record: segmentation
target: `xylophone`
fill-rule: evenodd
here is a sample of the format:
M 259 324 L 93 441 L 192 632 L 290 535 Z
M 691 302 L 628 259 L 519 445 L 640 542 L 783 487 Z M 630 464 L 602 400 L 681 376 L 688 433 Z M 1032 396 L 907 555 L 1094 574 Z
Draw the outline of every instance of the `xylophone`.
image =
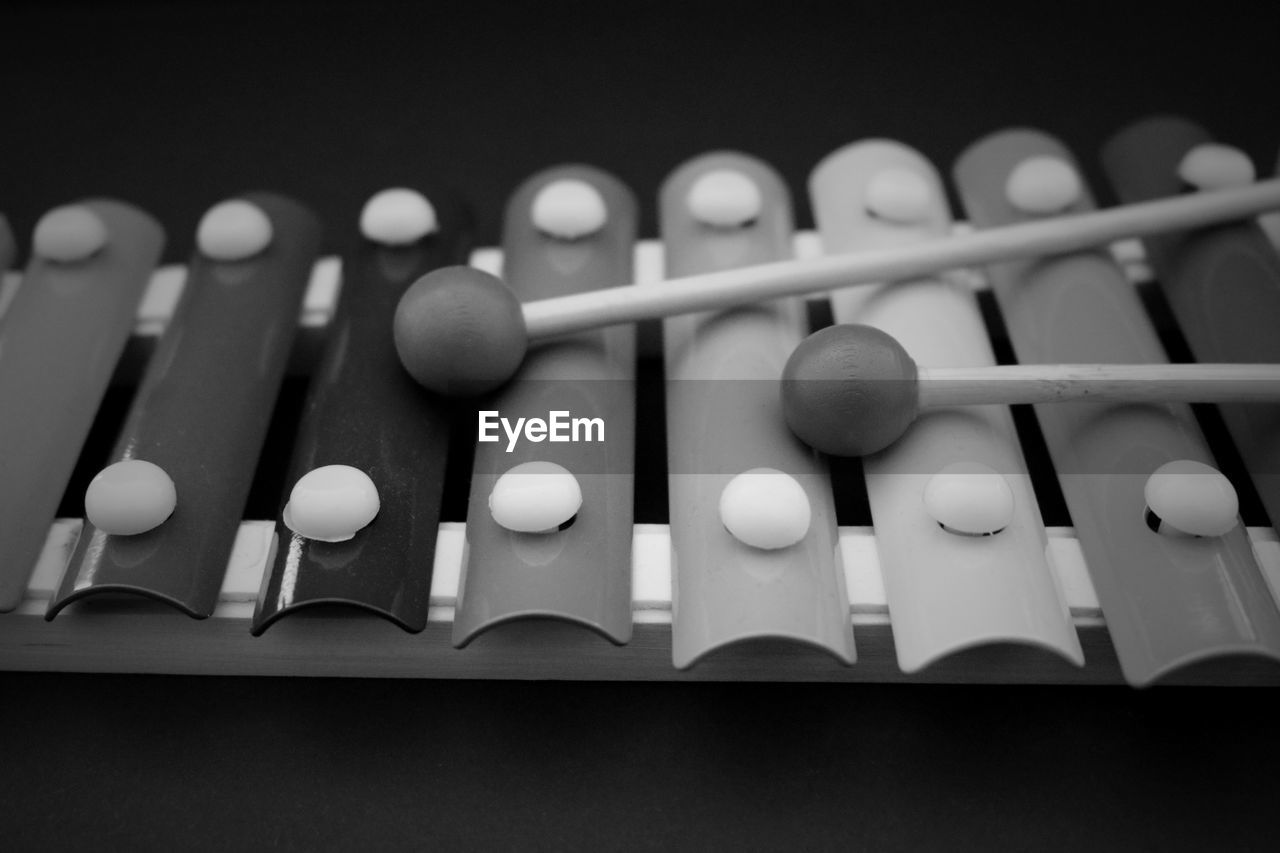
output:
M 1206 218 L 1125 226 L 1128 206 L 1090 219 L 1093 203 L 1069 151 L 1044 134 L 1012 130 L 975 143 L 954 167 L 966 223 L 953 224 L 935 167 L 904 145 L 872 140 L 835 152 L 814 169 L 810 188 L 817 233 L 795 233 L 787 188 L 765 163 L 730 152 L 699 157 L 674 170 L 658 194 L 661 241 L 636 240 L 636 198 L 614 177 L 591 167 L 559 167 L 532 177 L 510 197 L 501 249 L 472 249 L 463 207 L 442 190 L 374 197 L 343 260 L 318 257 L 320 224 L 296 201 L 261 193 L 210 210 L 193 264 L 154 271 L 163 238 L 159 224 L 129 206 L 100 199 L 56 212 L 23 274 L 7 276 L 0 317 L 0 609 L 0 664 L 9 669 L 482 678 L 701 679 L 1280 683 L 1280 540 L 1264 519 L 1240 523 L 1233 489 L 1255 490 L 1268 519 L 1280 515 L 1280 409 L 1273 402 L 1223 405 L 1222 418 L 1245 467 L 1231 470 L 1208 444 L 1192 409 L 1156 395 L 1037 407 L 1034 423 L 987 399 L 923 410 L 902 437 L 858 463 L 830 463 L 789 431 L 779 379 L 820 309 L 798 294 L 829 288 L 832 318 L 888 331 L 922 368 L 993 366 L 997 360 L 982 302 L 994 300 L 1016 359 L 1025 364 L 1167 362 L 1166 347 L 1143 301 L 1156 279 L 1198 361 L 1280 364 L 1273 327 L 1280 312 L 1280 262 L 1258 221 L 1210 204 L 1245 195 L 1252 175 L 1190 122 L 1157 118 L 1123 131 L 1102 160 L 1122 199 L 1135 204 L 1192 190 L 1172 206 Z M 240 519 L 283 379 L 289 372 L 311 377 L 286 469 L 289 487 L 322 466 L 349 465 L 367 475 L 380 500 L 374 521 L 339 538 L 304 534 L 283 510 L 271 519 Z M 67 517 L 49 524 L 118 361 L 121 381 L 139 384 L 109 463 L 156 462 L 178 497 L 139 532 Z M 549 463 L 578 496 L 549 529 L 521 529 L 502 519 L 493 499 L 514 466 Z M 476 442 L 477 414 L 532 418 L 562 410 L 603 422 L 603 442 Z M 633 509 L 635 483 L 665 469 L 664 523 L 645 522 Z M 448 399 L 440 365 L 475 368 L 479 400 Z M 1073 526 L 1046 527 L 1036 501 L 1042 489 L 1061 489 Z M 747 288 L 729 306 L 698 295 L 696 281 Z M 491 330 L 524 324 L 533 340 L 495 351 Z M 1104 221 L 1145 237 L 1108 246 L 1087 224 Z M 588 320 L 557 321 L 544 306 L 593 301 Z M 114 509 L 150 485 L 112 481 L 103 504 Z M 668 306 L 643 315 L 613 305 L 631 281 L 637 299 Z M 1024 449 L 1037 424 L 1052 461 L 1033 470 Z M 1020 168 L 1038 159 L 1054 180 L 1022 186 Z M 504 278 L 514 299 L 479 273 L 441 270 L 462 262 Z M 467 495 L 462 517 L 447 517 L 450 490 Z M 0 267 L 12 262 L 13 238 L 0 227 Z M 682 313 L 638 330 L 629 322 L 674 309 Z M 663 417 L 637 407 L 636 397 L 662 399 Z M 462 291 L 489 302 L 439 306 Z M 841 493 L 866 507 L 841 513 Z M 481 349 L 452 352 L 448 336 Z M 664 431 L 665 452 L 642 439 Z

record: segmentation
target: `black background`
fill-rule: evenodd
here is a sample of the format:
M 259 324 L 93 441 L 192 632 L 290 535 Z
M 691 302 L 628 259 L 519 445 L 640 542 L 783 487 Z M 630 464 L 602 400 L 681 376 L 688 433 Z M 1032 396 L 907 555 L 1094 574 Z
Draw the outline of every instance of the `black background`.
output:
M 247 189 L 278 189 L 314 205 L 328 226 L 327 249 L 339 249 L 371 191 L 432 176 L 450 183 L 474 206 L 481 243 L 494 244 L 504 195 L 536 169 L 576 160 L 613 170 L 641 195 L 645 236 L 654 236 L 652 200 L 660 179 L 685 158 L 716 148 L 737 148 L 769 160 L 792 185 L 801 226 L 810 224 L 802 183 L 818 158 L 852 139 L 883 135 L 914 144 L 944 169 L 978 136 L 1012 125 L 1034 125 L 1063 137 L 1101 190 L 1095 151 L 1119 126 L 1156 110 L 1184 113 L 1245 150 L 1269 174 L 1280 146 L 1280 14 L 1220 3 L 1152 16 L 1115 7 L 939 9 L 905 4 L 536 4 L 520 9 L 482 2 L 361 5 L 138 4 L 17 6 L 0 13 L 0 203 L 25 249 L 35 219 L 50 206 L 95 193 L 124 197 L 155 213 L 170 228 L 169 260 L 185 258 L 198 217 L 212 202 Z M 0 677 L 0 847 L 255 848 L 382 847 L 633 848 L 1180 848 L 1275 849 L 1280 700 L 1275 690 L 1118 689 L 409 682 L 5 674 Z

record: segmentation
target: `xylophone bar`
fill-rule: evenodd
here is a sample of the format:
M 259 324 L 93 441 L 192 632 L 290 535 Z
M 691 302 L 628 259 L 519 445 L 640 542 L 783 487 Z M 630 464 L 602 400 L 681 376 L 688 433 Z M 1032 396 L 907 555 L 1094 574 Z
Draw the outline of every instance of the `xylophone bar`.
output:
M 636 526 L 633 548 L 633 638 L 627 646 L 615 647 L 581 629 L 542 622 L 515 623 L 477 639 L 464 651 L 453 650 L 450 641 L 464 533 L 460 523 L 440 527 L 427 630 L 412 636 L 375 617 L 321 609 L 286 619 L 260 639 L 249 636 L 249 622 L 270 543 L 272 522 L 243 522 L 217 607 L 210 619 L 199 622 L 148 602 L 86 602 L 74 605 L 52 623 L 42 621 L 45 608 L 81 522 L 64 519 L 55 524 L 30 587 L 17 612 L 0 618 L 0 668 L 37 670 L 411 677 L 711 680 L 793 680 L 1036 683 L 1122 683 L 1121 675 L 1075 538 L 1069 529 L 1049 529 L 1052 563 L 1069 605 L 1087 662 L 1079 669 L 1027 648 L 988 647 L 966 652 L 907 677 L 898 667 L 872 530 L 846 527 L 840 531 L 852 623 L 860 647 L 859 664 L 846 669 L 820 653 L 767 642 L 723 650 L 685 673 L 671 668 L 669 540 L 664 526 Z M 1171 683 L 1275 683 L 1275 667 L 1259 660 L 1238 660 L 1181 670 L 1167 680 Z M 299 322 L 310 328 L 325 325 L 339 277 L 335 259 L 317 263 Z M 165 323 L 163 295 L 182 280 L 182 269 L 168 268 L 155 276 L 135 331 L 153 336 Z M 1273 592 L 1280 590 L 1280 541 L 1270 528 L 1250 530 L 1250 538 Z M 636 247 L 637 281 L 659 280 L 663 269 L 662 245 L 647 240 Z M 1113 248 L 1133 281 L 1149 278 L 1139 245 L 1129 241 Z M 472 255 L 472 264 L 496 271 L 502 267 L 501 252 L 483 249 Z M 818 250 L 815 234 L 801 233 L 795 239 L 796 254 L 809 257 Z M 978 274 L 959 270 L 953 278 L 976 288 L 986 286 Z
M 346 275 L 321 358 L 316 367 L 286 482 L 291 485 L 320 466 L 345 465 L 359 469 L 377 483 L 380 503 L 379 524 L 354 540 L 331 542 L 309 539 L 290 530 L 280 518 L 275 533 L 281 543 L 259 598 L 253 629 L 258 634 L 290 611 L 322 602 L 346 602 L 386 616 L 411 631 L 421 630 L 427 619 L 430 576 L 419 567 L 433 552 L 443 493 L 450 432 L 447 405 L 420 390 L 400 367 L 388 330 L 401 294 L 422 274 L 439 266 L 463 261 L 470 243 L 469 217 L 450 193 L 431 191 L 435 230 L 408 244 L 391 246 L 363 237 L 347 252 Z
M 543 444 L 523 443 L 511 453 L 497 442 L 477 443 L 470 486 L 468 556 L 460 587 L 462 598 L 452 640 L 462 647 L 489 629 L 529 615 L 576 622 L 620 644 L 629 640 L 626 558 L 633 508 L 635 331 L 631 326 L 587 332 L 534 346 L 516 376 L 481 406 L 514 417 L 536 417 L 561 409 L 584 417 L 609 416 L 610 434 L 608 442 Z M 503 238 L 505 274 L 516 297 L 530 299 L 620 285 L 630 279 L 638 209 L 630 190 L 611 175 L 591 167 L 572 165 L 545 170 L 520 185 L 507 204 Z M 489 511 L 490 497 L 498 480 L 517 465 L 535 463 L 554 463 L 576 477 L 581 493 L 580 517 L 555 532 L 529 533 L 505 529 Z M 539 203 L 563 190 L 596 193 L 607 215 L 602 228 L 572 241 L 557 240 L 544 233 L 530 215 Z
M 961 649 L 995 641 L 1031 644 L 1048 649 L 1079 666 L 1082 654 L 1065 605 L 1048 566 L 1043 525 L 1008 406 L 980 406 L 949 409 L 923 415 L 898 442 L 863 459 L 863 472 L 894 622 L 900 665 L 913 672 Z M 939 174 L 921 154 L 892 140 L 868 140 L 839 148 L 816 166 L 808 180 L 815 218 L 827 251 L 858 256 L 887 247 L 920 245 L 946 235 L 951 219 Z M 832 312 L 837 323 L 859 323 L 875 327 L 895 337 L 921 365 L 984 366 L 996 362 L 975 294 L 935 275 L 912 280 L 833 291 Z M 997 536 L 958 536 L 922 509 L 933 474 L 958 465 L 999 473 L 1011 494 L 1011 511 Z M 904 225 L 871 214 L 875 176 L 888 173 L 909 176 L 926 189 L 923 217 Z
M 792 298 L 722 311 L 672 317 L 663 320 L 669 506 L 675 562 L 675 601 L 690 603 L 674 609 L 673 664 L 683 668 L 745 637 L 785 637 L 823 650 L 851 664 L 857 656 L 847 620 L 843 576 L 836 561 L 836 518 L 833 492 L 826 462 L 787 430 L 777 385 L 789 355 L 803 338 L 806 324 L 802 301 Z M 696 157 L 678 167 L 661 185 L 658 208 L 667 274 L 678 276 L 784 259 L 792 250 L 791 200 L 780 177 L 766 164 L 740 154 L 725 152 Z M 730 532 L 718 507 L 721 495 L 748 469 L 771 469 L 776 489 L 789 482 L 803 497 L 811 514 L 802 536 L 788 548 L 759 549 L 739 539 L 743 531 Z M 706 212 L 690 202 L 726 175 L 743 176 L 759 191 L 760 205 L 749 221 L 733 229 L 708 227 Z
M 247 497 L 270 419 L 266 417 L 277 397 L 297 328 L 295 320 L 320 243 L 320 225 L 309 210 L 286 198 L 262 192 L 245 196 L 275 232 L 268 245 L 249 258 L 217 258 L 198 252 L 191 268 L 191 286 L 177 306 L 172 321 L 148 366 L 111 460 L 141 459 L 159 465 L 172 479 L 180 499 L 167 522 L 137 535 L 114 535 L 101 528 L 86 529 L 47 616 L 51 619 L 68 603 L 86 596 L 125 591 L 165 600 L 199 618 L 208 614 L 216 603 L 222 566 L 235 538 L 237 516 Z

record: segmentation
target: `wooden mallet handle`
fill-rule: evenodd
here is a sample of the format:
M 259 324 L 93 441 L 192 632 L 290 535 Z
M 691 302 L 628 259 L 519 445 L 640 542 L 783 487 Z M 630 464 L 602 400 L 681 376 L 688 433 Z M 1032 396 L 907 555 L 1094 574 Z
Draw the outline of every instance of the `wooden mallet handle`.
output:
M 1002 227 L 921 243 L 854 254 L 765 264 L 655 283 L 641 288 L 610 288 L 523 304 L 523 315 L 530 340 L 593 328 L 802 295 L 863 283 L 900 281 L 958 267 L 983 265 L 1003 260 L 1055 254 L 1103 245 L 1118 239 L 1190 228 L 1246 217 L 1280 206 L 1280 178 L 1237 189 L 1206 192 Z
M 1029 404 L 1078 401 L 1095 402 L 1169 403 L 1176 402 L 1280 402 L 1280 365 L 1236 364 L 1154 364 L 1122 365 L 1082 364 L 1078 365 L 1026 365 L 973 368 L 918 368 L 918 405 L 919 409 L 986 404 Z

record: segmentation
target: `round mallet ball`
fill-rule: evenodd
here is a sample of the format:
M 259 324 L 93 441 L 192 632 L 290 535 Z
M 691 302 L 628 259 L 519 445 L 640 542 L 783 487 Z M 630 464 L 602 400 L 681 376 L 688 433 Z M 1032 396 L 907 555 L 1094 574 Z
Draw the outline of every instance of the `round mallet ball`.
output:
M 916 417 L 918 405 L 916 364 L 893 337 L 875 328 L 858 325 L 836 325 L 807 336 L 791 355 L 783 371 L 782 400 L 785 418 L 790 429 L 809 446 L 826 453 L 841 456 L 862 456 L 881 450 L 899 438 Z
M 396 309 L 393 332 L 394 342 L 401 362 L 414 379 L 429 390 L 449 396 L 474 396 L 497 388 L 513 376 L 523 361 L 529 342 L 519 301 L 500 279 L 469 266 L 445 267 L 423 276 L 406 291 Z

